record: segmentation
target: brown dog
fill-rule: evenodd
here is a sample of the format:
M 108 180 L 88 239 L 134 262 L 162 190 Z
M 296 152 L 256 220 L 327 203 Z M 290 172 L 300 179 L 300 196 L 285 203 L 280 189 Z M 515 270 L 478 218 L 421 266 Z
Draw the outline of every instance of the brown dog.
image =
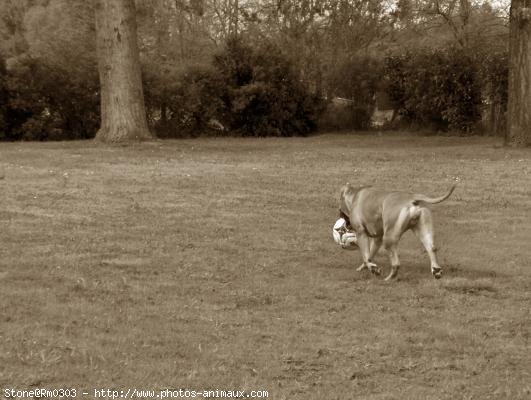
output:
M 440 203 L 449 197 L 455 189 L 455 185 L 443 196 L 436 198 L 431 198 L 421 194 L 383 191 L 370 187 L 353 188 L 348 182 L 341 190 L 340 197 L 340 217 L 344 218 L 356 233 L 358 242 L 363 258 L 363 264 L 356 270 L 360 271 L 367 268 L 373 273 L 380 275 L 380 270 L 372 260 L 383 243 L 384 247 L 388 252 L 392 270 L 385 280 L 389 280 L 396 277 L 400 264 L 397 251 L 398 243 L 403 233 L 410 229 L 417 235 L 428 253 L 431 264 L 431 271 L 435 278 L 441 278 L 442 270 L 437 261 L 433 239 L 433 228 L 431 212 L 425 205 Z

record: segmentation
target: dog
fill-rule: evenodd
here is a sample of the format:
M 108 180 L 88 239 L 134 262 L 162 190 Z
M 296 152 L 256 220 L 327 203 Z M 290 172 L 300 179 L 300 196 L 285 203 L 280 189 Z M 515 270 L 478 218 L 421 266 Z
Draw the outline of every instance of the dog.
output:
M 452 186 L 446 194 L 440 197 L 433 198 L 420 194 L 413 194 L 401 192 L 379 190 L 370 186 L 366 186 L 355 188 L 348 183 L 341 188 L 339 212 L 340 217 L 345 219 L 350 228 L 356 232 L 358 244 L 364 261 L 357 271 L 368 269 L 374 274 L 380 275 L 381 271 L 373 260 L 382 244 L 388 253 L 391 265 L 391 270 L 385 280 L 390 280 L 396 278 L 400 264 L 398 253 L 398 242 L 405 231 L 412 230 L 420 240 L 429 255 L 432 275 L 438 280 L 442 275 L 442 269 L 437 261 L 433 235 L 433 227 L 431 211 L 426 205 L 439 203 L 447 199 L 453 192 L 456 186 Z

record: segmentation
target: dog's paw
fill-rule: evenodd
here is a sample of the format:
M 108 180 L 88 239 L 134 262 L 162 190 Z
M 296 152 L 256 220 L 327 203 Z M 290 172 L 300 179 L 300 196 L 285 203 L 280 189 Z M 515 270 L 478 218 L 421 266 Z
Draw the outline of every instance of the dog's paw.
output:
M 368 269 L 367 265 L 365 264 L 367 263 L 363 263 L 360 265 L 361 266 L 357 268 L 356 271 L 359 272 L 363 271 L 364 269 Z
M 375 264 L 371 262 L 367 262 L 369 263 L 366 263 L 368 268 L 372 274 L 379 275 L 377 276 L 381 275 L 381 269 Z
M 393 280 L 397 277 L 399 268 L 399 266 L 392 266 L 391 269 L 390 273 L 388 275 L 385 279 L 385 281 L 389 281 Z
M 384 279 L 384 280 L 388 282 L 396 279 L 397 275 L 397 273 L 393 271 Z
M 441 268 L 435 269 L 436 268 L 432 269 L 432 273 L 435 279 L 440 279 L 442 276 L 442 270 Z

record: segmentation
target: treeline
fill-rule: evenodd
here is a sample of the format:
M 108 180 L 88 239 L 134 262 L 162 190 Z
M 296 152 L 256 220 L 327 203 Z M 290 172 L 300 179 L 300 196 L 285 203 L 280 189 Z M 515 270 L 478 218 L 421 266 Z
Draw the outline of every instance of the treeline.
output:
M 387 126 L 394 128 L 427 128 L 439 131 L 453 130 L 465 134 L 503 131 L 507 97 L 506 14 L 488 4 L 446 0 L 400 0 L 393 8 L 384 0 L 317 0 L 285 1 L 251 0 L 242 3 L 235 0 L 137 0 L 137 16 L 146 108 L 151 129 L 160 137 L 182 137 L 208 134 L 225 135 L 270 136 L 308 135 L 320 128 L 368 129 L 379 95 L 386 94 L 396 112 L 395 117 Z M 92 138 L 99 127 L 99 92 L 92 3 L 79 0 L 0 0 L 0 140 L 47 140 Z M 338 97 L 346 99 L 349 106 L 338 109 L 332 101 Z
M 475 54 L 466 49 L 452 47 L 434 50 L 430 49 L 408 51 L 403 54 L 386 58 L 384 66 L 384 77 L 388 80 L 385 88 L 401 118 L 398 124 L 441 131 L 452 131 L 476 134 L 480 133 L 499 134 L 505 130 L 505 114 L 507 110 L 508 80 L 507 52 L 480 54 Z
M 341 67 L 340 73 L 331 84 L 338 96 L 349 96 L 353 103 L 346 108 L 347 117 L 333 108 L 322 94 L 318 94 L 302 81 L 294 65 L 274 46 L 267 44 L 256 50 L 238 39 L 228 41 L 226 49 L 215 56 L 210 64 L 190 66 L 179 76 L 167 81 L 145 82 L 145 100 L 151 126 L 157 136 L 169 138 L 204 135 L 278 136 L 307 135 L 319 128 L 324 114 L 344 129 L 369 129 L 375 105 L 375 96 L 379 93 L 387 94 L 395 110 L 395 118 L 386 125 L 390 128 L 426 128 L 438 131 L 453 131 L 469 134 L 503 132 L 507 106 L 507 54 L 503 53 L 472 55 L 460 49 L 420 49 L 382 58 L 360 57 Z M 99 97 L 97 76 L 89 76 L 84 79 L 70 79 L 68 72 L 52 68 L 29 58 L 15 70 L 8 72 L 0 66 L 0 140 L 52 140 L 93 138 L 99 126 Z
M 316 130 L 319 117 L 325 106 L 325 101 L 301 81 L 299 73 L 291 62 L 273 45 L 265 44 L 257 48 L 251 47 L 240 38 L 233 38 L 228 41 L 224 50 L 214 56 L 209 64 L 189 66 L 181 75 L 166 80 L 144 81 L 145 101 L 149 121 L 157 136 L 169 138 L 193 136 L 204 134 L 254 136 L 279 136 L 308 135 Z M 97 131 L 100 119 L 98 82 L 96 76 L 72 77 L 70 73 L 44 64 L 34 59 L 28 59 L 8 72 L 4 66 L 0 67 L 0 140 L 55 140 L 92 138 Z

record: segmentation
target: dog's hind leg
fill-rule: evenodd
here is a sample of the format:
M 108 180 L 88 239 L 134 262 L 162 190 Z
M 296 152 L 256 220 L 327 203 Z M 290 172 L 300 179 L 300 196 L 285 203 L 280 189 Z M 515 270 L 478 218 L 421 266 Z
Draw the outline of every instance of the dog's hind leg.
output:
M 412 229 L 422 243 L 428 254 L 430 259 L 431 267 L 431 271 L 434 277 L 438 280 L 442 275 L 442 269 L 438 263 L 436 255 L 436 248 L 434 244 L 433 233 L 433 227 L 432 218 L 430 210 L 426 208 L 422 208 L 420 212 L 420 216 L 416 225 Z
M 391 265 L 391 270 L 389 274 L 385 279 L 387 281 L 393 279 L 397 276 L 398 270 L 400 266 L 400 261 L 398 255 L 398 246 L 396 242 L 389 243 L 389 241 L 386 245 L 386 249 L 388 252 L 389 257 Z
M 398 255 L 398 244 L 402 235 L 408 228 L 410 221 L 410 216 L 408 208 L 402 208 L 397 214 L 396 218 L 388 218 L 385 220 L 383 240 L 384 247 L 388 254 L 391 266 L 390 274 L 384 279 L 388 281 L 395 278 L 396 278 L 400 265 L 400 261 Z M 394 224 L 390 222 L 394 220 Z

